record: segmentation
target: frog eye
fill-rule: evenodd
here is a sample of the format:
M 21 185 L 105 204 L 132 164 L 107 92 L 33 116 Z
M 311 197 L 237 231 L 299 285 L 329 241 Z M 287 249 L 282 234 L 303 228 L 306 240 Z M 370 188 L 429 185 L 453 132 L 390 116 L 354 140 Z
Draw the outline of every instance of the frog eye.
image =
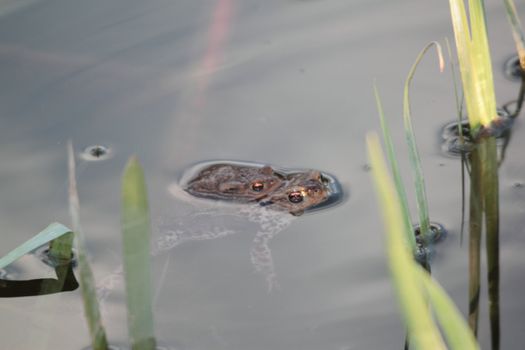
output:
M 293 203 L 299 203 L 303 201 L 303 194 L 299 191 L 295 191 L 290 193 L 289 192 L 288 197 L 289 201 Z
M 264 184 L 261 182 L 257 181 L 253 183 L 252 183 L 251 187 L 253 191 L 257 192 L 261 192 L 264 188 Z

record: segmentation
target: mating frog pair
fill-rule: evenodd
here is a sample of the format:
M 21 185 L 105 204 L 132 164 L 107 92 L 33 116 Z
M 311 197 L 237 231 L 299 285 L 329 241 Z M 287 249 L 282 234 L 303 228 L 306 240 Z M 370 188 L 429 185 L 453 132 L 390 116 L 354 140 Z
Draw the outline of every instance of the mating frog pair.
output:
M 296 216 L 303 214 L 305 210 L 322 203 L 328 199 L 331 193 L 328 185 L 328 181 L 319 171 L 309 170 L 288 173 L 277 171 L 270 166 L 262 166 L 219 163 L 210 165 L 201 170 L 196 176 L 187 183 L 185 190 L 192 195 L 198 197 L 221 200 L 233 201 L 243 203 L 256 202 L 263 206 L 268 206 L 280 210 L 285 210 Z

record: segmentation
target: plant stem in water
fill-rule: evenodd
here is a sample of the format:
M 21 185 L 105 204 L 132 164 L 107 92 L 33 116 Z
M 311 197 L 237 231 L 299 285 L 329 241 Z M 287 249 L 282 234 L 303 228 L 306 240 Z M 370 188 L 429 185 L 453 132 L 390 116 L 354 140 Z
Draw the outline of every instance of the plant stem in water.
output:
M 475 335 L 477 335 L 479 312 L 480 278 L 480 252 L 481 230 L 483 212 L 482 211 L 481 182 L 481 175 L 479 151 L 476 147 L 470 155 L 471 167 L 470 197 L 469 212 L 469 325 Z
M 483 187 L 486 233 L 486 242 L 488 273 L 489 315 L 490 319 L 492 350 L 499 349 L 500 338 L 499 293 L 499 205 L 498 172 L 497 151 L 495 138 L 491 137 L 482 141 L 479 146 L 483 153 L 483 160 L 482 164 L 483 168 Z

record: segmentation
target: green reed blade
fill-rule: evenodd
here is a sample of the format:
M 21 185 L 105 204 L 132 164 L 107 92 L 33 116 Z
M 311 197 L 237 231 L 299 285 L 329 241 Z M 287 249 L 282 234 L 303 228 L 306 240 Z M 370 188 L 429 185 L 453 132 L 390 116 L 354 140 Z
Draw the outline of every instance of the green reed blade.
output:
M 488 277 L 489 313 L 491 332 L 492 349 L 499 349 L 500 337 L 499 287 L 499 200 L 497 149 L 495 137 L 491 137 L 481 141 L 478 147 L 482 155 L 482 163 L 481 165 L 483 174 L 482 181 L 484 210 L 485 210 L 486 242 Z
M 472 172 L 471 177 L 471 190 L 470 257 L 470 271 L 469 294 L 471 303 L 469 313 L 471 327 L 476 331 L 477 326 L 479 295 L 479 240 L 483 211 L 486 217 L 487 241 L 487 257 L 489 273 L 489 300 L 493 348 L 499 348 L 499 248 L 498 244 L 499 224 L 499 204 L 497 198 L 498 194 L 497 157 L 494 137 L 490 137 L 486 140 L 479 140 L 476 144 L 477 148 L 471 155 Z M 486 127 L 497 118 L 493 79 L 490 55 L 486 29 L 483 1 L 479 0 L 469 0 L 470 28 L 470 36 L 463 0 L 450 0 L 451 11 L 466 101 L 473 136 L 475 138 L 480 125 L 473 125 L 473 118 L 478 118 L 479 123 Z
M 378 90 L 376 85 L 374 83 L 374 93 L 379 114 L 383 137 L 387 153 L 387 158 L 389 162 L 398 196 L 400 200 L 400 204 L 402 209 L 404 226 L 405 239 L 409 244 L 411 251 L 415 251 L 416 247 L 416 242 L 412 227 L 410 214 L 406 192 L 400 173 L 390 132 L 384 116 L 384 112 Z
M 457 110 L 457 121 L 459 140 L 461 145 L 465 144 L 464 132 L 462 124 L 463 116 L 463 96 L 459 97 L 459 92 L 456 72 L 455 65 L 453 62 L 452 53 L 450 45 L 448 38 L 445 38 L 448 56 L 451 63 L 450 63 L 453 86 L 454 90 L 455 102 Z M 464 232 L 465 216 L 466 201 L 465 190 L 465 178 L 466 158 L 464 153 L 461 153 L 461 164 L 460 168 L 461 172 L 461 215 L 460 238 L 460 247 L 463 243 Z
M 514 1 L 512 0 L 504 0 L 507 16 L 510 24 L 518 55 L 521 68 L 525 71 L 525 36 L 523 32 L 521 22 L 518 16 Z
M 461 350 L 474 350 L 479 348 L 474 335 L 465 321 L 461 313 L 442 287 L 422 268 L 417 266 L 416 270 L 428 293 L 428 298 L 436 317 L 439 322 L 448 345 L 450 349 Z
M 482 124 L 486 126 L 497 117 L 496 108 L 496 102 L 493 79 L 492 66 L 485 19 L 485 13 L 483 0 L 469 0 L 470 25 L 472 38 L 472 45 L 475 63 L 480 65 L 475 67 L 471 67 L 476 73 L 477 78 L 475 82 L 481 91 L 480 96 L 481 99 L 476 101 L 480 106 L 480 117 Z
M 147 194 L 143 171 L 136 157 L 132 157 L 128 162 L 123 175 L 122 184 L 122 230 L 124 254 L 124 267 L 127 297 L 128 317 L 128 328 L 133 350 L 151 350 L 155 348 L 151 291 L 150 260 L 150 224 Z
M 475 135 L 479 129 L 480 125 L 487 126 L 497 117 L 495 96 L 489 47 L 486 32 L 485 18 L 482 0 L 469 0 L 470 30 L 466 12 L 463 0 L 449 0 L 450 4 L 452 21 L 454 29 L 458 57 L 462 79 L 469 121 L 473 135 Z
M 434 323 L 423 292 L 421 282 L 415 270 L 417 266 L 405 242 L 403 230 L 404 230 L 403 216 L 396 191 L 388 172 L 377 134 L 373 133 L 367 135 L 367 146 L 376 192 L 381 209 L 387 237 L 387 246 L 389 265 L 393 282 L 409 334 L 411 346 L 417 349 L 447 349 L 437 327 Z
M 450 66 L 454 92 L 455 101 L 457 112 L 458 127 L 460 142 L 463 146 L 464 142 L 464 132 L 462 124 L 463 116 L 463 102 L 464 96 L 462 95 L 460 99 L 460 97 L 458 85 L 455 65 L 453 62 L 452 53 L 450 45 L 448 38 L 445 38 L 446 45 L 447 49 L 448 57 L 451 63 Z
M 76 237 L 78 256 L 79 278 L 83 301 L 84 311 L 88 326 L 93 350 L 104 350 L 108 349 L 108 344 L 100 313 L 98 301 L 97 301 L 95 284 L 93 274 L 86 255 L 84 234 L 80 222 L 80 208 L 76 180 L 75 162 L 73 146 L 70 140 L 67 147 L 68 153 L 69 194 L 69 210 L 74 232 L 76 233 Z
M 463 0 L 450 0 L 451 17 L 454 29 L 455 39 L 458 58 L 463 85 L 463 89 L 468 111 L 468 116 L 471 128 L 475 131 L 481 124 L 479 113 L 475 113 L 474 89 L 472 79 L 473 72 L 468 68 L 475 62 L 471 62 L 472 56 L 470 48 L 470 38 L 469 25 L 467 19 L 466 12 Z
M 522 71 L 525 71 L 525 36 L 523 32 L 521 22 L 517 14 L 517 11 L 513 0 L 504 0 L 505 5 L 508 19 L 510 24 L 518 55 L 519 59 L 520 66 Z M 515 111 L 510 115 L 513 117 L 517 117 L 521 109 L 523 103 L 525 92 L 525 76 L 523 73 L 521 76 L 521 85 L 520 90 L 517 101 Z M 502 156 L 504 153 L 502 151 Z
M 425 54 L 432 46 L 436 46 L 439 62 L 440 71 L 442 71 L 444 64 L 441 46 L 436 42 L 431 42 L 420 52 L 410 70 L 406 80 L 404 90 L 403 113 L 406 139 L 409 151 L 409 157 L 412 169 L 414 173 L 414 180 L 416 192 L 418 213 L 419 217 L 420 229 L 423 238 L 427 241 L 430 234 L 430 225 L 427 199 L 426 194 L 424 178 L 416 142 L 415 135 L 411 120 L 410 104 L 409 89 L 416 70 L 419 63 Z
M 73 232 L 69 228 L 57 222 L 51 224 L 42 231 L 35 236 L 20 245 L 1 258 L 0 259 L 0 269 L 4 268 L 20 258 L 39 247 L 55 239 L 64 235 Z

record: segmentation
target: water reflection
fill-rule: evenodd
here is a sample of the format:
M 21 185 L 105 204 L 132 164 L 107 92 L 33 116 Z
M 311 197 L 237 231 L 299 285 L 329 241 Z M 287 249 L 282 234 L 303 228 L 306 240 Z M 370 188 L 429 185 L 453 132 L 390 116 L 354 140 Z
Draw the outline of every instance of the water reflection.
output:
M 238 198 L 234 196 L 228 201 L 209 200 L 207 195 L 202 198 L 195 197 L 187 191 L 187 186 L 196 175 L 201 174 L 207 169 L 226 164 L 236 167 L 248 167 L 259 174 L 259 170 L 267 168 L 278 173 L 284 180 L 287 176 L 301 174 L 308 174 L 313 171 L 301 171 L 278 168 L 274 169 L 256 163 L 228 161 L 228 163 L 220 162 L 206 162 L 200 163 L 190 168 L 182 175 L 181 180 L 170 185 L 168 191 L 174 199 L 188 205 L 186 212 L 173 217 L 169 214 L 162 216 L 154 225 L 157 237 L 152 244 L 151 256 L 157 256 L 187 242 L 213 240 L 239 233 L 253 233 L 254 237 L 249 252 L 251 262 L 255 271 L 263 276 L 266 282 L 268 293 L 280 287 L 275 269 L 270 243 L 273 238 L 288 227 L 297 216 L 283 210 L 276 210 L 274 205 L 262 205 L 257 201 L 245 196 Z M 316 172 L 328 195 L 322 203 L 314 203 L 306 212 L 311 212 L 329 208 L 341 202 L 343 198 L 341 186 L 335 178 L 328 174 Z M 98 300 L 105 301 L 116 287 L 123 285 L 123 267 L 119 266 L 110 274 L 101 280 L 97 287 Z M 213 182 L 206 190 L 219 188 L 219 185 Z M 225 197 L 221 193 L 220 200 Z
M 173 249 L 186 242 L 213 240 L 239 233 L 254 233 L 255 235 L 250 251 L 250 259 L 255 271 L 264 276 L 269 293 L 279 287 L 270 245 L 271 239 L 287 228 L 293 221 L 295 217 L 285 212 L 277 211 L 254 204 L 240 205 L 210 202 L 208 206 L 193 206 L 183 215 L 172 217 L 168 215 L 161 217 L 156 224 L 156 234 L 157 238 L 153 240 L 151 255 L 156 256 Z M 111 273 L 101 280 L 97 287 L 98 300 L 104 301 L 117 286 L 121 286 L 123 282 L 123 270 L 121 265 Z M 174 184 L 169 190 L 177 197 L 183 196 L 192 197 L 182 190 L 178 184 Z
M 0 279 L 0 298 L 5 298 L 31 296 L 43 295 L 76 290 L 79 285 L 73 273 L 73 263 L 69 263 L 65 265 L 56 266 L 55 270 L 57 277 L 56 279 L 50 278 L 43 278 L 27 280 L 16 280 Z

